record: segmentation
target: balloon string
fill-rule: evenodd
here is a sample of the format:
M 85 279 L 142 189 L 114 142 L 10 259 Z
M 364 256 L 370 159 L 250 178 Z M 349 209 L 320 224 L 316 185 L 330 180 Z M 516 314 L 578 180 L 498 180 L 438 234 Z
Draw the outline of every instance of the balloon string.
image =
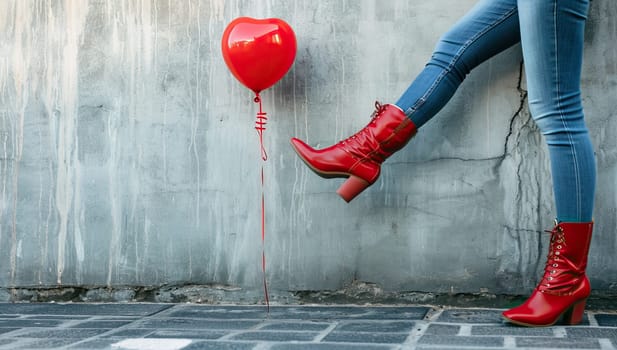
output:
M 259 112 L 257 113 L 255 127 L 259 135 L 260 147 L 262 160 L 266 161 L 268 157 L 264 145 L 263 138 L 263 134 L 266 129 L 267 119 L 268 121 L 267 115 L 262 109 L 262 103 L 259 94 L 257 94 L 254 101 L 259 104 Z
M 261 222 L 262 244 L 262 262 L 263 282 L 265 299 L 267 307 L 267 312 L 269 315 L 270 309 L 269 296 L 267 283 L 266 272 L 265 242 L 265 198 L 263 188 L 264 190 L 264 169 L 262 164 L 261 173 L 262 186 L 261 207 Z
M 262 266 L 263 280 L 264 294 L 267 307 L 267 312 L 269 315 L 270 309 L 269 296 L 267 283 L 266 272 L 265 242 L 265 233 L 266 229 L 265 220 L 265 192 L 264 169 L 264 164 L 268 157 L 264 146 L 263 137 L 263 133 L 266 129 L 265 126 L 267 122 L 267 114 L 262 109 L 262 103 L 259 94 L 256 94 L 254 101 L 259 104 L 259 112 L 257 113 L 255 127 L 259 135 L 261 157 L 263 161 L 261 167 L 261 231 L 262 253 Z

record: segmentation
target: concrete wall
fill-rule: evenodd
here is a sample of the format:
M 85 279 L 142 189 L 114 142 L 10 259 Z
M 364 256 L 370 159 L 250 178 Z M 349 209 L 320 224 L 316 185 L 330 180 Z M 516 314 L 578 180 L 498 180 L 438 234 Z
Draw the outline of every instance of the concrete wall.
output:
M 543 268 L 548 236 L 541 231 L 551 228 L 554 213 L 546 147 L 527 110 L 520 47 L 515 47 L 477 68 L 450 103 L 408 146 L 385 163 L 380 181 L 348 205 L 334 193 L 341 180 L 323 180 L 310 172 L 291 150 L 287 139 L 297 135 L 313 145 L 330 145 L 366 124 L 376 99 L 392 103 L 422 68 L 440 34 L 475 3 L 471 0 L 410 1 L 406 0 L 255 1 L 243 0 L 0 0 L 0 287 L 66 286 L 154 286 L 166 284 L 219 284 L 257 290 L 261 284 L 260 165 L 258 139 L 253 126 L 256 109 L 251 93 L 232 77 L 221 58 L 220 40 L 224 27 L 237 16 L 281 17 L 293 26 L 299 43 L 295 66 L 277 85 L 262 94 L 270 120 L 264 139 L 270 158 L 265 164 L 267 226 L 265 248 L 271 290 L 338 290 L 355 280 L 376 283 L 387 291 L 527 293 Z M 593 0 L 587 32 L 583 84 L 584 102 L 598 160 L 598 187 L 595 236 L 588 271 L 596 290 L 617 290 L 617 190 L 617 1 Z

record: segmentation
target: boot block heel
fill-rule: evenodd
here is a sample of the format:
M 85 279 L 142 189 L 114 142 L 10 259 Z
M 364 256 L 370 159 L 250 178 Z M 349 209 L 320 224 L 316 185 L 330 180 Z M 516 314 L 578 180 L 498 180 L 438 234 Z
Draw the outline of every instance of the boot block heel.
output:
M 339 188 L 336 192 L 347 202 L 349 202 L 364 190 L 371 184 L 362 178 L 351 175 Z
M 577 302 L 571 306 L 569 310 L 564 314 L 564 323 L 568 325 L 574 325 L 579 324 L 582 320 L 584 313 L 586 303 L 586 299 L 581 301 Z

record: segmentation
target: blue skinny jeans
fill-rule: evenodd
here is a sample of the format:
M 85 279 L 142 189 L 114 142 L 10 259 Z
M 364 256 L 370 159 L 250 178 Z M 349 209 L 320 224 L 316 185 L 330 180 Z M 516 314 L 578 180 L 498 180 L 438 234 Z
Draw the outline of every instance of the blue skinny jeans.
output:
M 593 149 L 584 118 L 581 100 L 580 83 L 585 23 L 590 0 L 481 0 L 440 39 L 429 62 L 396 103 L 415 124 L 419 128 L 437 113 L 448 101 L 471 70 L 492 56 L 520 42 L 522 47 L 527 83 L 530 112 L 548 145 L 558 222 L 590 222 L 592 218 L 596 173 Z

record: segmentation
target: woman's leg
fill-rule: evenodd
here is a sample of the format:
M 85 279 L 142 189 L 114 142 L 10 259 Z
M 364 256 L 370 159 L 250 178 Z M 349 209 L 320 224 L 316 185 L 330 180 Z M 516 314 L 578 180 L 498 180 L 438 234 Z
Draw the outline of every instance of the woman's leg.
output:
M 550 247 L 543 278 L 528 300 L 520 306 L 503 312 L 504 317 L 514 323 L 527 326 L 548 326 L 554 324 L 562 315 L 567 324 L 578 324 L 582 319 L 586 301 L 591 289 L 585 272 L 593 228 L 592 216 L 595 185 L 595 164 L 593 150 L 583 116 L 580 88 L 580 77 L 582 61 L 584 27 L 589 4 L 587 0 L 518 0 L 522 45 L 526 71 L 530 110 L 547 142 L 550 156 L 558 221 L 551 233 Z
M 516 0 L 482 0 L 439 41 L 431 60 L 395 105 L 378 105 L 370 123 L 354 135 L 332 146 L 317 150 L 297 138 L 291 138 L 292 146 L 301 159 L 314 171 L 322 177 L 344 177 L 348 178 L 337 192 L 345 201 L 350 201 L 361 192 L 376 181 L 379 176 L 382 163 L 395 152 L 401 149 L 415 133 L 417 129 L 440 110 L 452 96 L 465 77 L 472 69 L 485 60 L 518 42 L 520 38 Z
M 518 14 L 516 0 L 482 0 L 477 4 L 446 33 L 440 39 L 429 62 L 396 103 L 414 123 L 419 128 L 431 118 L 448 102 L 464 79 L 471 70 L 489 58 L 519 42 L 520 38 Z
M 593 150 L 588 130 L 585 124 L 581 100 L 580 79 L 582 62 L 584 29 L 589 2 L 585 0 L 518 0 L 521 28 L 521 36 L 527 81 L 530 111 L 547 142 L 550 156 L 558 221 L 571 222 L 588 222 L 592 220 L 595 185 L 595 163 Z

